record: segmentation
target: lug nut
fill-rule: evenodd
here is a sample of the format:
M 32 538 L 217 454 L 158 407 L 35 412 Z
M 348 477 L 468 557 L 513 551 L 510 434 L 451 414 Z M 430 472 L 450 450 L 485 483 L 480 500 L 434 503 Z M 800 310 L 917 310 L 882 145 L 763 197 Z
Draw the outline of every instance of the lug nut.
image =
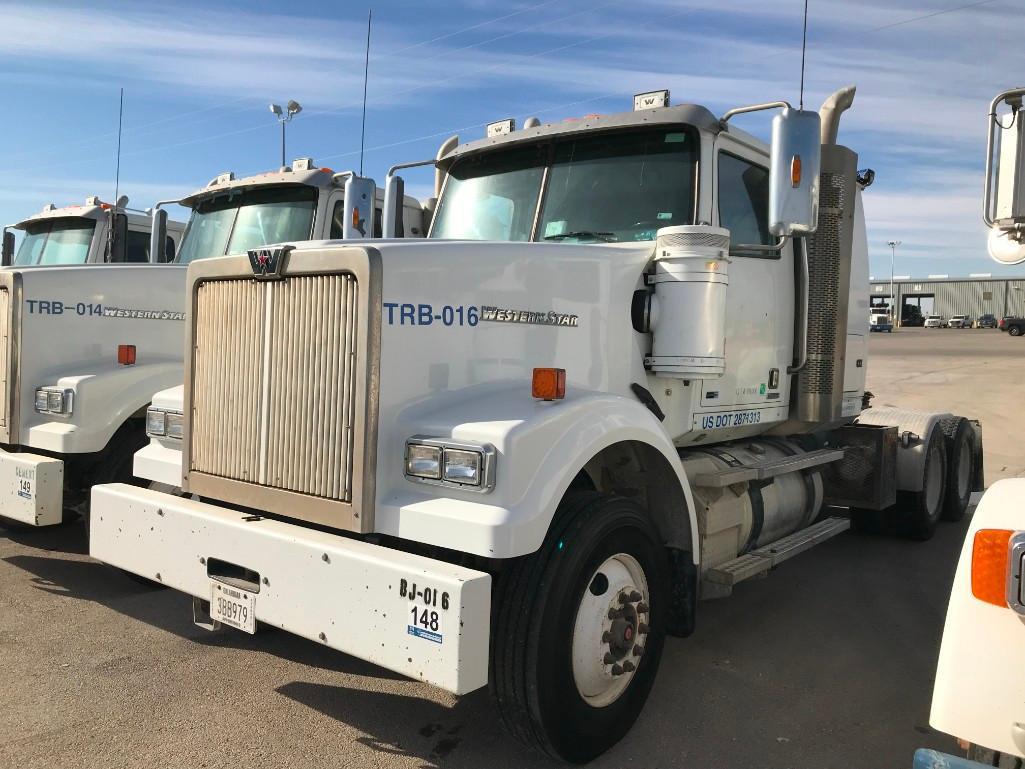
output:
M 602 643 L 609 643 L 611 640 L 611 635 L 609 631 L 605 631 L 602 635 Z
M 635 645 L 632 652 L 634 657 L 639 657 L 643 655 L 644 651 L 644 646 L 640 645 Z
M 643 596 L 637 591 L 633 591 L 630 593 L 629 600 L 632 602 L 636 602 L 641 600 Z
M 624 661 L 622 666 L 624 671 L 630 673 L 628 672 L 633 672 L 636 668 L 634 664 L 630 660 Z
M 618 600 L 620 604 L 626 604 L 630 602 L 630 599 L 628 595 L 624 593 L 620 593 L 618 596 Z
M 611 673 L 613 676 L 617 676 L 622 675 L 625 671 L 620 665 L 616 664 L 612 666 Z
M 649 632 L 648 624 L 644 623 L 639 623 L 637 629 L 638 633 L 645 634 Z
M 645 614 L 649 612 L 649 606 L 645 603 L 642 602 L 637 604 L 636 611 L 640 614 Z
M 607 615 L 609 619 L 613 620 L 621 618 L 625 615 L 622 609 L 610 609 Z
M 615 657 L 610 653 L 606 653 L 603 660 L 604 664 L 611 665 L 615 663 Z

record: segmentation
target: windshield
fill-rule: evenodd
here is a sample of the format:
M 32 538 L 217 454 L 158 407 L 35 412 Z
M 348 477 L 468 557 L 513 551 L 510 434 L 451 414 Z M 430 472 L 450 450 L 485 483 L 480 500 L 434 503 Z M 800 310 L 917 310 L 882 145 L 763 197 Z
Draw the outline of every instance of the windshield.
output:
M 84 264 L 87 259 L 96 223 L 94 219 L 73 218 L 48 219 L 28 224 L 25 229 L 25 233 L 14 261 L 14 266 Z
M 431 238 L 517 241 L 544 240 L 555 242 L 612 242 L 654 240 L 658 228 L 693 223 L 696 164 L 698 151 L 696 134 L 682 127 L 617 131 L 593 136 L 574 137 L 470 157 L 456 162 L 451 169 L 437 211 Z
M 242 254 L 251 249 L 264 245 L 292 241 L 307 240 L 311 237 L 317 198 L 317 189 L 306 185 L 298 186 L 289 185 L 235 191 L 200 201 L 195 208 L 180 246 L 177 263 L 188 263 L 196 259 L 233 254 Z

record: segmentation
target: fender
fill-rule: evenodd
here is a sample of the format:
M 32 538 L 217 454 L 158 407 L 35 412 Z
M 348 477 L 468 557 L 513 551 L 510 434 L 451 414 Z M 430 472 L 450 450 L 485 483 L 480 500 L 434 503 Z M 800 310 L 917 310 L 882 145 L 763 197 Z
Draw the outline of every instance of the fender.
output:
M 999 752 L 1017 756 L 1025 755 L 1025 667 L 1022 663 L 1025 646 L 1025 618 L 1009 606 L 984 602 L 972 594 L 972 565 L 976 533 L 983 529 L 1025 532 L 1025 518 L 1020 502 L 1025 492 L 1025 478 L 997 480 L 983 495 L 969 525 L 952 585 L 936 672 L 930 719 L 932 727 L 954 736 Z M 1013 575 L 1020 573 L 1021 565 L 1014 563 L 1009 565 Z
M 656 418 L 635 399 L 610 394 L 579 392 L 563 401 L 547 403 L 524 398 L 522 385 L 507 386 L 451 401 L 439 410 L 397 420 L 396 434 L 404 436 L 422 435 L 492 445 L 497 450 L 496 485 L 490 493 L 419 484 L 403 477 L 401 440 L 380 441 L 375 528 L 378 532 L 492 558 L 511 558 L 535 552 L 541 545 L 560 502 L 576 475 L 602 450 L 622 442 L 638 442 L 660 453 L 674 473 L 687 509 L 680 511 L 693 544 L 699 542 L 696 516 L 689 485 L 675 448 Z M 698 557 L 696 545 L 692 550 L 695 563 Z
M 154 392 L 170 387 L 183 380 L 183 366 L 181 362 L 162 362 L 122 367 L 91 374 L 61 377 L 53 384 L 73 392 L 72 414 L 67 417 L 40 414 L 23 427 L 20 443 L 25 446 L 65 454 L 89 453 L 102 450 L 122 424 L 150 403 Z

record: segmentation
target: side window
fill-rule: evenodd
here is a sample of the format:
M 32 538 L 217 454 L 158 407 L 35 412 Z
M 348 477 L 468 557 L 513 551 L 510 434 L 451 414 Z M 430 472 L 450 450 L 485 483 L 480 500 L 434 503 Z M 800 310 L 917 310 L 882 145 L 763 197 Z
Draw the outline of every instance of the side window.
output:
M 127 236 L 125 254 L 125 261 L 128 263 L 145 263 L 149 261 L 149 246 L 150 237 L 148 232 L 144 232 L 129 230 Z
M 330 234 L 330 239 L 342 239 L 344 236 L 344 200 L 340 200 L 335 204 L 332 215 Z M 372 227 L 371 237 L 378 238 L 382 237 L 382 209 L 376 207 Z
M 775 241 L 768 231 L 769 174 L 767 169 L 727 153 L 720 152 L 718 162 L 718 206 L 720 226 L 730 230 L 731 250 L 744 244 L 772 245 Z M 749 255 L 762 255 L 762 252 L 749 252 Z

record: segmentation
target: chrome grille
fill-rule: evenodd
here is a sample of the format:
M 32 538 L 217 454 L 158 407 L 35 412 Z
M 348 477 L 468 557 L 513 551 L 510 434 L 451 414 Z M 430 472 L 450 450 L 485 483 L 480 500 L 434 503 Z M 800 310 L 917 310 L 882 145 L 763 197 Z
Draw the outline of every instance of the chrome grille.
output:
M 350 274 L 288 276 L 279 282 L 236 279 L 204 282 L 198 287 L 195 302 L 195 340 L 192 385 L 191 469 L 202 473 L 345 502 L 352 501 L 353 436 L 358 285 Z
M 9 422 L 11 391 L 10 383 L 11 369 L 11 356 L 13 340 L 11 338 L 11 319 L 10 296 L 7 287 L 0 287 L 0 428 L 9 429 Z

